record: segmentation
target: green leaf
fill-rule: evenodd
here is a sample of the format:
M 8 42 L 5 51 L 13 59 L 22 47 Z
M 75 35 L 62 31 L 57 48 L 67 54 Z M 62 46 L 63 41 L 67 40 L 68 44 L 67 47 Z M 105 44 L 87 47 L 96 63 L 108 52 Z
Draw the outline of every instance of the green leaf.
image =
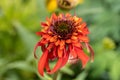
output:
M 88 72 L 84 71 L 81 73 L 74 79 L 72 80 L 85 80 L 86 76 L 87 78 L 87 73 Z

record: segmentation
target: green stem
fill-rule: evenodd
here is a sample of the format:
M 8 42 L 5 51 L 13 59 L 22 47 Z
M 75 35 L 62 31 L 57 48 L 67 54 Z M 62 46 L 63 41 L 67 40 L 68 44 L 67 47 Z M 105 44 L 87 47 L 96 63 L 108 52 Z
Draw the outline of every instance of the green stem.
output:
M 59 71 L 58 70 L 55 74 L 54 72 L 53 80 L 57 80 L 58 75 Z

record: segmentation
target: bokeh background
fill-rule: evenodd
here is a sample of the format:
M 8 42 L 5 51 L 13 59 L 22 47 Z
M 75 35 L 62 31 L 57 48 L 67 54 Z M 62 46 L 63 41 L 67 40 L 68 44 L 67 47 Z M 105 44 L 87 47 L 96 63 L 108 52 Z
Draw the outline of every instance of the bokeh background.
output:
M 79 63 L 72 65 L 67 65 L 63 68 L 62 68 L 58 74 L 58 79 L 56 80 L 120 80 L 120 0 L 83 0 L 77 4 L 76 3 L 77 6 L 69 10 L 62 9 L 58 8 L 56 2 L 54 2 L 55 0 L 23 0 L 0 0 L 0 80 L 52 80 L 53 75 L 49 75 L 45 73 L 45 77 L 41 77 L 38 73 L 37 68 L 37 61 L 39 61 L 35 59 L 33 55 L 33 50 L 36 43 L 40 38 L 34 34 L 37 32 L 41 30 L 40 22 L 45 21 L 45 18 L 50 16 L 53 12 L 58 13 L 64 13 L 68 12 L 74 15 L 74 11 L 75 12 L 77 16 L 82 17 L 85 22 L 87 22 L 88 26 L 89 29 L 91 33 L 89 35 L 90 39 L 90 43 L 92 46 L 95 52 L 95 58 L 93 63 L 88 63 L 85 69 L 81 69 L 81 63 Z M 40 48 L 37 53 L 38 56 L 42 55 L 41 54 Z M 53 65 L 55 64 L 51 62 L 52 66 Z

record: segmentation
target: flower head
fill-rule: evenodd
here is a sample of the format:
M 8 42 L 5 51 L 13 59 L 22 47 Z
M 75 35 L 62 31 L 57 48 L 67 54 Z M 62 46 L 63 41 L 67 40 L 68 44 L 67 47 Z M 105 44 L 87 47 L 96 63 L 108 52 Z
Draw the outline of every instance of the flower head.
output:
M 89 39 L 87 35 L 89 34 L 89 32 L 87 26 L 85 22 L 82 22 L 82 18 L 78 18 L 77 16 L 72 16 L 68 13 L 66 14 L 59 14 L 58 16 L 55 14 L 52 15 L 51 18 L 46 18 L 46 22 L 42 22 L 41 24 L 43 28 L 41 31 L 42 32 L 37 32 L 37 35 L 41 36 L 41 40 L 36 44 L 34 52 L 35 57 L 37 57 L 35 53 L 36 50 L 38 46 L 40 46 L 43 53 L 38 63 L 38 70 L 39 72 L 43 77 L 44 69 L 50 74 L 51 74 L 57 71 L 57 70 L 61 68 L 66 64 L 69 59 L 72 60 L 76 60 L 74 59 L 79 60 L 77 59 L 81 60 L 82 66 L 84 68 L 86 64 L 89 60 L 90 59 L 89 56 L 84 53 L 83 49 L 85 48 L 89 51 L 91 52 L 91 60 L 93 60 L 94 54 L 94 53 L 91 47 L 88 43 L 89 43 Z M 58 60 L 53 69 L 50 69 L 49 66 L 49 61 L 56 59 Z
M 79 5 L 80 4 L 81 4 L 85 1 L 83 0 L 57 0 L 58 7 L 62 9 L 65 9 L 69 10 Z

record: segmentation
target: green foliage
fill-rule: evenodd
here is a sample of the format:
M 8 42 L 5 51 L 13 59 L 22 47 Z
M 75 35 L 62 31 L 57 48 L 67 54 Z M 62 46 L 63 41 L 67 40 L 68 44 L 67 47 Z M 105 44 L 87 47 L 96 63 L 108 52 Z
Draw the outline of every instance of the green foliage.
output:
M 40 22 L 45 20 L 46 17 L 52 15 L 46 9 L 45 4 L 45 0 L 1 0 L 0 3 L 0 80 L 52 80 L 53 75 L 49 75 L 45 73 L 45 77 L 41 77 L 38 73 L 37 68 L 37 64 L 38 60 L 34 59 L 33 52 L 34 47 L 36 43 L 39 39 L 40 38 L 35 35 L 35 32 L 39 31 L 41 29 Z M 120 58 L 120 36 L 119 38 L 120 32 L 120 0 L 85 0 L 84 3 L 76 7 L 75 11 L 77 16 L 78 16 L 82 17 L 84 21 L 86 21 L 90 30 L 91 34 L 89 35 L 91 40 L 90 44 L 91 44 L 95 52 L 95 59 L 93 63 L 89 63 L 86 67 L 86 68 L 82 70 L 81 67 L 80 63 L 79 63 L 75 65 L 67 65 L 61 69 L 59 73 L 58 74 L 58 80 L 120 80 L 120 62 L 119 64 Z M 40 49 L 37 50 L 37 55 L 41 57 L 41 52 L 42 53 Z M 58 9 L 57 8 L 56 13 L 63 12 L 62 10 Z M 72 14 L 74 14 L 74 9 L 70 11 L 68 11 Z M 51 66 L 55 65 L 52 61 Z

